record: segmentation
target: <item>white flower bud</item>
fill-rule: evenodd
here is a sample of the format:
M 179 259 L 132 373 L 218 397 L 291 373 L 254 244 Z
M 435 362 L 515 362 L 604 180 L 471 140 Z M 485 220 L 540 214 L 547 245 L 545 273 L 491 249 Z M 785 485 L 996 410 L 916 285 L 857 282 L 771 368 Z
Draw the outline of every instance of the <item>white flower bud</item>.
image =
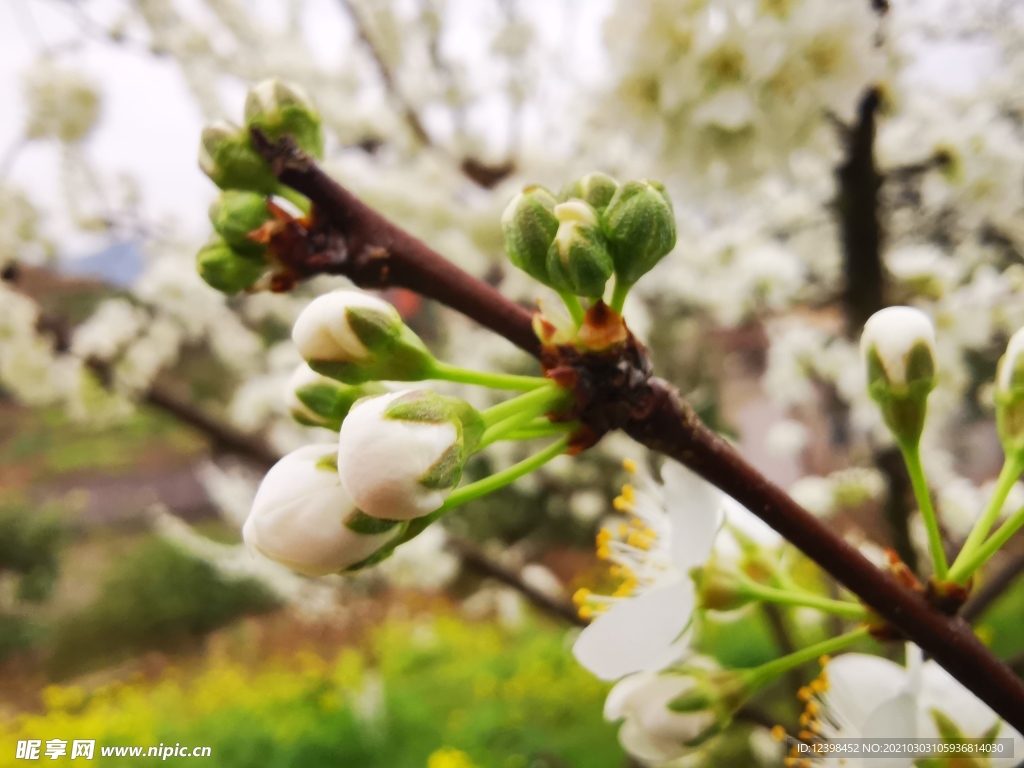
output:
M 909 307 L 890 307 L 876 313 L 866 322 L 861 340 L 861 354 L 867 369 L 869 395 L 877 402 L 887 425 L 898 442 L 905 447 L 917 445 L 924 425 L 927 397 L 935 384 L 935 337 L 934 328 L 928 316 L 919 310 Z
M 995 399 L 998 429 L 1006 454 L 1024 452 L 1024 356 L 1024 329 L 1020 329 L 1011 337 L 1004 355 L 999 362 L 997 373 L 994 399 Z
M 643 671 L 624 678 L 609 693 L 605 706 L 605 718 L 610 721 L 625 719 L 619 731 L 619 740 L 626 751 L 641 760 L 659 763 L 680 757 L 718 732 L 731 721 L 731 714 L 750 695 L 742 677 L 736 673 L 689 668 L 661 674 Z
M 302 356 L 314 371 L 351 384 L 377 380 L 417 380 L 429 377 L 433 370 L 433 359 L 419 338 L 406 326 L 395 308 L 383 300 L 358 291 L 339 290 L 319 296 L 301 313 L 293 328 L 292 337 Z
M 252 146 L 249 134 L 245 129 L 226 121 L 219 121 L 205 127 L 202 132 L 199 153 L 199 167 L 221 189 L 249 190 L 263 194 L 271 194 L 277 189 L 277 180 L 269 166 Z
M 461 478 L 462 469 L 483 431 L 482 419 L 467 403 L 423 390 L 411 390 L 365 399 L 354 406 L 340 428 L 338 450 L 338 469 L 342 483 L 360 508 L 369 515 L 387 520 L 408 520 L 424 516 L 438 509 Z
M 288 454 L 275 464 L 262 481 L 243 529 L 243 539 L 251 549 L 300 573 L 312 576 L 321 576 L 357 566 L 376 555 L 403 533 L 405 525 L 368 518 L 359 511 L 340 481 L 335 464 L 336 447 L 332 444 L 321 444 L 303 447 Z

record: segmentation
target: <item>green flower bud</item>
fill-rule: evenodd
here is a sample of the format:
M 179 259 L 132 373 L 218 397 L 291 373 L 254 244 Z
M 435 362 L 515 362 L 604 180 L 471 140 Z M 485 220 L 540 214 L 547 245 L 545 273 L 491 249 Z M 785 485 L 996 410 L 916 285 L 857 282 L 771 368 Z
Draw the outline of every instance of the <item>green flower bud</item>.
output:
M 245 119 L 247 128 L 258 127 L 270 140 L 275 141 L 285 136 L 291 136 L 299 148 L 316 157 L 323 157 L 323 142 L 321 126 L 321 117 L 310 99 L 299 87 L 287 84 L 275 79 L 267 79 L 250 89 L 245 104 Z
M 699 606 L 707 610 L 730 611 L 741 608 L 754 600 L 748 590 L 744 589 L 743 581 L 735 570 L 723 566 L 717 558 L 712 558 L 704 566 L 692 569 L 690 575 L 696 587 Z
M 557 290 L 599 299 L 604 292 L 605 285 L 614 268 L 607 242 L 600 228 L 596 211 L 589 205 L 581 200 L 573 200 L 556 205 L 554 211 L 559 223 L 555 237 L 548 251 L 547 264 L 548 284 Z
M 599 212 L 603 211 L 608 205 L 619 187 L 618 182 L 606 174 L 599 172 L 593 172 L 565 186 L 560 193 L 560 200 L 565 201 L 572 199 L 579 199 L 586 202 Z
M 224 120 L 203 129 L 200 146 L 199 164 L 204 173 L 221 189 L 238 189 L 270 194 L 277 188 L 277 181 L 268 165 L 252 146 L 248 131 Z
M 869 395 L 879 406 L 886 424 L 900 445 L 906 447 L 917 446 L 925 421 L 927 396 L 935 386 L 935 343 L 934 328 L 929 318 L 922 311 L 909 307 L 889 307 L 874 314 L 865 325 L 861 340 L 861 353 L 867 369 Z
M 257 193 L 239 190 L 228 190 L 221 193 L 209 209 L 209 218 L 216 232 L 238 253 L 256 258 L 263 257 L 266 246 L 248 239 L 248 235 L 273 218 L 268 209 L 266 197 Z
M 995 396 L 997 427 L 1006 455 L 1018 454 L 1024 450 L 1024 355 L 1024 329 L 1017 331 L 1010 339 L 1006 352 L 999 362 L 996 379 Z
M 510 201 L 502 216 L 502 227 L 504 232 L 506 253 L 514 265 L 542 283 L 548 283 L 547 260 L 548 251 L 560 225 L 554 213 L 557 200 L 546 188 L 538 186 L 529 186 Z
M 303 357 L 314 371 L 349 384 L 358 384 L 377 380 L 411 381 L 432 378 L 436 362 L 421 340 L 406 326 L 395 308 L 385 301 L 358 291 L 339 290 L 319 296 L 301 313 L 293 328 L 292 337 Z
M 687 679 L 690 683 L 685 690 L 668 704 L 668 709 L 674 713 L 694 716 L 704 715 L 706 724 L 705 728 L 687 742 L 687 746 L 697 746 L 728 727 L 736 711 L 749 699 L 753 692 L 749 677 L 741 671 L 715 669 L 708 664 L 708 668 L 691 664 L 671 671 Z
M 604 213 L 604 231 L 611 244 L 611 251 L 618 280 L 627 285 L 632 285 L 651 269 L 674 248 L 676 241 L 676 227 L 671 201 L 663 185 L 652 181 L 630 181 L 619 187 Z
M 262 260 L 250 258 L 233 250 L 222 238 L 215 237 L 200 249 L 196 259 L 198 272 L 204 281 L 215 289 L 227 294 L 232 294 L 249 288 L 256 283 L 268 267 Z
M 307 426 L 318 426 L 337 431 L 354 404 L 362 398 L 386 393 L 382 386 L 370 383 L 357 386 L 345 385 L 317 373 L 303 362 L 294 372 L 287 385 L 285 393 L 289 411 L 295 420 Z

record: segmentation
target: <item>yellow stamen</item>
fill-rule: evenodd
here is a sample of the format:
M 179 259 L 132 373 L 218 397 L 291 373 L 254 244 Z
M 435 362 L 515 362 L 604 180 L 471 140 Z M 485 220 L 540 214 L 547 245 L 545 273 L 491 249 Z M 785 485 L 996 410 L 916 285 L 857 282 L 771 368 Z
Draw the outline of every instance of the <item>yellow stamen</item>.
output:
M 588 588 L 579 588 L 574 594 L 572 598 L 573 602 L 578 606 L 582 606 L 588 599 L 592 593 Z
M 622 486 L 621 497 L 626 500 L 630 504 L 635 503 L 635 489 L 631 484 L 626 484 Z
M 823 655 L 818 659 L 820 666 L 824 667 L 831 661 L 831 657 L 828 655 Z
M 625 470 L 630 473 L 636 473 L 637 469 L 637 465 L 635 461 L 627 458 L 623 460 L 622 465 Z
M 786 737 L 786 732 L 785 728 L 781 725 L 775 725 L 771 730 L 771 736 L 777 741 L 783 741 Z
M 807 702 L 812 698 L 813 692 L 811 688 L 807 686 L 799 688 L 797 696 L 800 701 Z

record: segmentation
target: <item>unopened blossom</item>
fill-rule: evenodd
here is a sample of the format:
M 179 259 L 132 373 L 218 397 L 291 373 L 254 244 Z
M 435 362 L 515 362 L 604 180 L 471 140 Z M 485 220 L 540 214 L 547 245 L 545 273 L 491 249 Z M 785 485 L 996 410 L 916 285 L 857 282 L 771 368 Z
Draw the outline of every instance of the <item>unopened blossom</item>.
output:
M 614 504 L 622 519 L 602 529 L 598 537 L 598 556 L 612 565 L 612 574 L 622 581 L 613 595 L 597 595 L 583 588 L 573 596 L 582 616 L 594 619 L 575 643 L 573 651 L 578 661 L 599 678 L 613 680 L 634 672 L 660 668 L 673 657 L 673 645 L 687 628 L 697 601 L 689 571 L 707 560 L 722 517 L 722 493 L 680 465 L 669 461 L 662 470 L 664 485 L 659 485 L 645 475 L 638 475 L 638 486 L 626 485 Z M 627 468 L 636 469 L 631 461 Z
M 305 362 L 296 367 L 285 388 L 285 400 L 288 411 L 297 422 L 309 426 L 318 426 L 338 430 L 342 422 L 356 402 L 364 397 L 383 394 L 385 390 L 382 386 L 371 383 L 357 386 L 345 385 L 315 372 Z
M 1004 355 L 1000 360 L 996 379 L 995 396 L 997 423 L 1001 440 L 1007 453 L 1018 453 L 1024 450 L 1024 329 L 1018 331 L 1011 337 Z
M 461 478 L 463 466 L 471 454 L 484 429 L 479 414 L 465 402 L 423 390 L 409 390 L 368 398 L 356 403 L 342 424 L 337 448 L 338 468 L 343 485 L 359 507 L 367 514 L 385 520 L 408 520 L 426 515 L 438 509 Z
M 923 311 L 909 307 L 899 306 L 886 308 L 875 313 L 865 324 L 861 340 L 861 354 L 867 361 L 870 382 L 881 376 L 888 387 L 904 389 L 916 381 L 934 376 L 935 332 L 932 322 Z
M 262 481 L 243 529 L 243 538 L 251 549 L 300 573 L 312 576 L 320 576 L 340 571 L 365 561 L 395 539 L 403 529 L 400 524 L 385 525 L 369 518 L 359 510 L 339 479 L 335 464 L 336 448 L 334 444 L 314 444 L 292 451 L 273 466 Z
M 388 302 L 360 291 L 338 290 L 319 296 L 305 308 L 296 321 L 292 333 L 292 338 L 302 356 L 315 371 L 347 383 L 354 384 L 375 380 L 414 380 L 427 377 L 431 372 L 433 359 L 419 338 L 405 325 L 396 309 Z
M 622 721 L 619 733 L 619 741 L 627 752 L 644 762 L 657 764 L 678 758 L 688 753 L 726 726 L 730 721 L 736 698 L 743 686 L 740 676 L 718 671 L 710 659 L 693 657 L 685 667 L 660 672 L 638 672 L 623 679 L 612 689 L 606 700 L 604 714 L 608 721 Z

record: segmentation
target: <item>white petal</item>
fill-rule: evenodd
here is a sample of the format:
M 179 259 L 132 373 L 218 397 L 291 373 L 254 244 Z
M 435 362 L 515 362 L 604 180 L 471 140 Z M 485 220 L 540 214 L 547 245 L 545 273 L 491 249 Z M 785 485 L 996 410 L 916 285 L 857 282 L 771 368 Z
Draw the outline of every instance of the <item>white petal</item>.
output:
M 931 737 L 938 736 L 931 713 L 932 709 L 937 709 L 952 720 L 967 737 L 979 737 L 997 721 L 998 715 L 934 661 L 929 661 L 924 663 L 921 673 L 922 680 L 919 707 L 923 720 L 921 724 L 922 734 Z
M 671 540 L 671 560 L 681 572 L 686 573 L 693 567 L 703 564 L 710 555 L 712 544 L 722 521 L 723 493 L 679 463 L 670 461 L 662 469 L 666 507 L 672 527 Z
M 653 681 L 656 676 L 653 672 L 640 672 L 628 676 L 619 681 L 611 690 L 606 699 L 604 709 L 604 718 L 611 722 L 618 720 L 626 715 L 625 706 L 630 696 L 639 689 Z
M 873 712 L 887 702 L 904 692 L 907 683 L 906 672 L 901 665 L 877 656 L 851 653 L 839 657 L 830 662 L 825 669 L 829 683 L 829 688 L 824 697 L 826 706 L 831 714 L 839 720 L 840 727 L 854 731 L 851 735 L 859 735 Z
M 864 738 L 877 739 L 897 738 L 910 739 L 917 737 L 917 710 L 915 697 L 909 693 L 902 693 L 879 706 L 869 715 L 863 727 L 862 734 Z M 913 763 L 913 757 L 908 755 L 883 756 L 871 761 L 880 768 L 910 768 Z
M 578 661 L 599 678 L 607 680 L 616 679 L 638 671 L 654 668 L 660 658 L 672 645 L 689 623 L 695 604 L 694 587 L 688 578 L 673 583 L 618 602 L 584 629 L 574 646 L 573 651 Z

